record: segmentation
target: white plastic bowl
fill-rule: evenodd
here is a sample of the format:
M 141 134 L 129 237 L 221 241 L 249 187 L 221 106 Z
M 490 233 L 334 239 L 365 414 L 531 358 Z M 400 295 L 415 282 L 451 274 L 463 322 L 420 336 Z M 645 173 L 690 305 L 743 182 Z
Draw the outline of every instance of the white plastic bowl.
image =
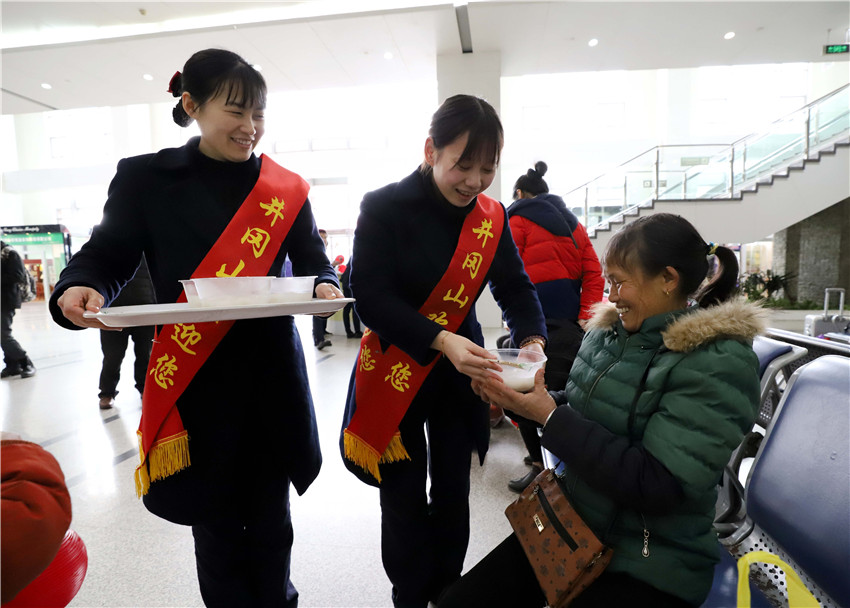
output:
M 501 377 L 507 386 L 519 392 L 527 392 L 532 390 L 534 386 L 534 378 L 537 371 L 544 366 L 547 359 L 545 355 L 530 350 L 512 349 L 490 349 L 489 351 L 498 357 L 497 363 L 503 368 L 502 372 L 493 372 Z
M 265 276 L 259 277 L 229 277 L 197 278 L 192 280 L 198 294 L 200 306 L 209 307 L 221 307 L 268 303 L 270 299 L 270 286 L 272 277 Z
M 281 277 L 272 279 L 270 287 L 270 297 L 272 302 L 297 302 L 310 301 L 312 298 L 316 276 Z
M 190 280 L 179 280 L 183 286 L 184 292 L 186 296 L 187 302 L 190 306 L 195 307 L 200 306 L 200 300 L 197 289 L 194 284 L 193 280 L 189 279 Z

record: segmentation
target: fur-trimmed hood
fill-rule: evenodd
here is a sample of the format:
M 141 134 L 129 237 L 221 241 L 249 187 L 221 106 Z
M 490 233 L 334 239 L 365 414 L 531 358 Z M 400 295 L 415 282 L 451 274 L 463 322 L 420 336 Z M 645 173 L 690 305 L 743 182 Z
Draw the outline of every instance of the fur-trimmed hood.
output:
M 665 346 L 672 351 L 681 352 L 689 352 L 703 345 L 719 339 L 734 339 L 750 341 L 756 336 L 765 332 L 767 325 L 767 313 L 760 307 L 740 299 L 736 299 L 709 308 L 697 308 L 674 319 L 662 333 Z M 592 316 L 585 329 L 611 329 L 619 320 L 615 305 L 609 302 L 599 302 L 591 308 Z

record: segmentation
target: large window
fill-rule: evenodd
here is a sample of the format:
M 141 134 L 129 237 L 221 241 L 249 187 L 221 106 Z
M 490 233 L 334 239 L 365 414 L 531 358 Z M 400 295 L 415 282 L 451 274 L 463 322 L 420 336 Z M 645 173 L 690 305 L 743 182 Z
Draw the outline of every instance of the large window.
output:
M 807 63 L 770 65 L 706 67 L 693 69 L 593 72 L 507 77 L 502 79 L 501 109 L 506 133 L 506 144 L 502 159 L 502 191 L 509 193 L 514 181 L 539 159 L 548 163 L 550 171 L 546 178 L 552 191 L 562 194 L 597 177 L 660 144 L 727 144 L 761 129 L 768 123 L 807 104 L 813 67 Z

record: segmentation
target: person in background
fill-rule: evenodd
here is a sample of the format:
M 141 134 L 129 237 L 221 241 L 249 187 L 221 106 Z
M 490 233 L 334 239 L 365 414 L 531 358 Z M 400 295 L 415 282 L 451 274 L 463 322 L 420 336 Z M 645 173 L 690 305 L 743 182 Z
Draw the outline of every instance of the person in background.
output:
M 471 378 L 483 379 L 487 369 L 502 369 L 484 345 L 483 335 L 475 313 L 475 303 L 487 284 L 509 323 L 514 341 L 524 349 L 543 353 L 546 331 L 540 304 L 511 238 L 504 207 L 483 193 L 493 182 L 503 142 L 502 124 L 492 105 L 468 94 L 448 97 L 433 116 L 421 167 L 400 181 L 364 195 L 354 236 L 350 286 L 357 303 L 357 311 L 366 327 L 349 389 L 340 447 L 347 467 L 363 481 L 380 487 L 383 566 L 392 585 L 392 600 L 396 608 L 424 608 L 461 574 L 469 539 L 470 455 L 476 451 L 482 462 L 489 443 L 488 407 L 471 390 Z M 418 259 L 413 273 L 408 260 Z
M 18 252 L 5 242 L 0 241 L 2 277 L 0 277 L 0 323 L 2 323 L 2 333 L 0 333 L 0 343 L 4 357 L 4 367 L 0 373 L 0 377 L 7 378 L 20 375 L 24 379 L 35 375 L 36 369 L 28 354 L 13 336 L 12 331 L 12 326 L 16 310 L 21 308 L 22 297 L 17 285 L 28 279 L 27 270 Z
M 599 261 L 585 229 L 559 196 L 550 193 L 544 177 L 548 167 L 543 161 L 538 161 L 535 166 L 517 179 L 513 189 L 514 202 L 507 209 L 512 235 L 527 272 L 537 291 L 546 321 L 548 336 L 546 351 L 545 381 L 548 390 L 560 390 L 565 387 L 572 364 L 584 334 L 583 325 L 590 319 L 592 306 L 602 300 L 604 284 Z M 538 432 L 539 425 L 513 412 L 512 419 L 516 422 L 527 450 L 531 468 L 527 474 L 508 483 L 509 489 L 518 493 L 523 491 L 543 469 L 542 451 Z
M 134 377 L 136 389 L 143 395 L 152 343 L 154 338 L 154 325 L 127 327 L 121 331 L 100 330 L 100 338 L 103 360 L 99 383 L 99 409 L 111 409 L 115 403 L 121 367 L 130 338 L 132 338 L 134 347 Z M 122 289 L 111 305 L 111 307 L 152 304 L 156 302 L 146 261 L 143 257 L 134 276 Z
M 542 444 L 560 460 L 556 470 L 578 515 L 614 553 L 608 568 L 570 604 L 575 608 L 606 606 L 700 606 L 708 595 L 719 555 L 713 524 L 718 483 L 732 453 L 755 422 L 759 406 L 758 360 L 752 348 L 753 339 L 765 329 L 765 311 L 736 297 L 738 262 L 732 250 L 705 242 L 695 228 L 680 216 L 663 213 L 637 218 L 612 236 L 602 258 L 605 275 L 610 284 L 609 303 L 597 303 L 564 391 L 549 392 L 544 388 L 543 372 L 538 372 L 532 393 L 517 394 L 494 375 L 474 385 L 480 395 L 542 425 Z M 515 535 L 511 535 L 477 564 L 438 603 L 440 608 L 542 607 L 546 603 L 533 569 Z M 716 257 L 718 272 L 709 275 L 709 261 Z
M 343 309 L 343 322 L 345 329 L 347 338 L 361 338 L 363 334 L 361 330 L 360 320 L 353 302 L 348 302 Z M 351 257 L 348 263 L 344 267 L 340 279 L 341 286 L 343 293 L 346 298 L 353 298 L 350 287 Z
M 296 607 L 299 596 L 289 576 L 293 532 L 289 504 L 290 483 L 302 494 L 319 474 L 321 452 L 302 344 L 292 315 L 230 321 L 163 324 L 158 331 L 144 393 L 139 435 L 141 458 L 134 480 L 147 510 L 173 523 L 192 526 L 201 596 L 208 607 Z M 96 318 L 83 316 L 111 303 L 135 271 L 144 253 L 159 304 L 182 300 L 181 279 L 232 276 L 281 276 L 287 253 L 295 276 L 315 276 L 314 297 L 325 299 L 342 298 L 334 270 L 329 263 L 312 214 L 306 181 L 255 151 L 264 134 L 267 87 L 262 75 L 239 55 L 222 49 L 205 49 L 192 55 L 170 81 L 169 92 L 179 100 L 172 112 L 175 123 L 186 128 L 195 120 L 201 133 L 183 146 L 121 160 L 111 183 L 101 223 L 63 271 L 48 305 L 55 322 L 69 329 L 106 327 Z
M 322 350 L 328 346 L 332 346 L 332 342 L 328 338 L 329 333 L 327 330 L 327 317 L 314 314 L 312 323 L 313 327 L 312 332 L 314 345 L 318 350 Z M 326 252 L 328 245 L 328 236 L 326 230 L 319 229 L 319 234 L 323 243 Z M 341 261 L 341 259 L 334 261 L 333 266 L 336 267 Z
M 18 434 L 0 431 L 0 465 L 2 480 L 0 487 L 0 502 L 2 509 L 0 516 L 0 572 L 0 592 L 3 604 L 11 601 L 50 565 L 59 550 L 72 519 L 71 499 L 61 467 L 54 456 L 37 444 L 22 440 Z

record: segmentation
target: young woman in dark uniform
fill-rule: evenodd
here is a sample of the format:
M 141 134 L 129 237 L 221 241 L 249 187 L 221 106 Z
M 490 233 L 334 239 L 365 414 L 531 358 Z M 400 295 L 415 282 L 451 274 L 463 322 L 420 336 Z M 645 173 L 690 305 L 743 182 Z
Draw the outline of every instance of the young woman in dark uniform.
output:
M 482 193 L 494 180 L 503 138 L 501 124 L 494 108 L 480 98 L 459 94 L 446 100 L 433 116 L 421 167 L 405 178 L 364 196 L 354 238 L 350 283 L 359 316 L 367 328 L 349 390 L 341 447 L 347 466 L 365 482 L 380 486 L 383 564 L 391 583 L 394 606 L 423 608 L 460 575 L 469 540 L 470 455 L 475 450 L 483 461 L 489 438 L 489 408 L 471 390 L 471 381 L 498 367 L 484 344 L 473 306 L 487 283 L 511 328 L 513 340 L 523 348 L 542 352 L 546 330 L 538 299 L 511 238 L 504 207 Z M 425 494 L 430 477 L 430 495 Z
M 136 472 L 137 489 L 149 511 L 170 521 L 192 526 L 201 594 L 207 606 L 297 606 L 297 593 L 288 577 L 293 534 L 289 510 L 289 482 L 302 494 L 317 476 L 322 461 L 300 337 L 291 316 L 234 321 L 159 326 L 144 391 L 139 437 L 143 460 Z M 158 303 L 172 303 L 182 296 L 181 279 L 217 276 L 280 275 L 288 254 L 295 275 L 316 275 L 315 296 L 328 299 L 342 296 L 315 225 L 304 180 L 254 152 L 263 134 L 266 85 L 260 74 L 242 58 L 226 50 L 211 49 L 195 53 L 171 81 L 170 92 L 180 99 L 172 114 L 181 127 L 196 121 L 202 134 L 181 147 L 121 160 L 104 208 L 103 220 L 63 272 L 49 304 L 55 321 L 68 329 L 104 326 L 82 315 L 111 303 L 145 254 Z

